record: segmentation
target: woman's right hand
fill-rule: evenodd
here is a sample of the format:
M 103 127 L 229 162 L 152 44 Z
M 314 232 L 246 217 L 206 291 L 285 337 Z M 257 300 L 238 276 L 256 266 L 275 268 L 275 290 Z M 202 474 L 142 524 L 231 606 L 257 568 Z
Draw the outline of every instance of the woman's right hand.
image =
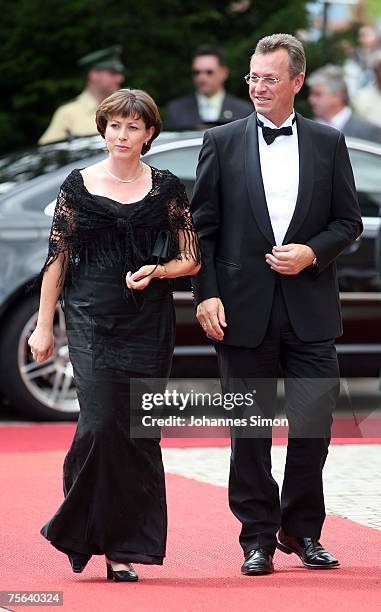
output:
M 28 341 L 34 360 L 38 362 L 42 362 L 50 358 L 53 353 L 54 347 L 54 337 L 53 332 L 51 328 L 46 328 L 37 326 L 31 335 Z

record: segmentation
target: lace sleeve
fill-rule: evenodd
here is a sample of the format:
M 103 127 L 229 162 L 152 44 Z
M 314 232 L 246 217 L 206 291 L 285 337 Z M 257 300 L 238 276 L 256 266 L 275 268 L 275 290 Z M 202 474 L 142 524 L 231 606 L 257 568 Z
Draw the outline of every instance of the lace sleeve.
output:
M 177 259 L 193 259 L 197 264 L 201 263 L 201 256 L 197 234 L 192 220 L 188 198 L 184 186 L 176 176 L 173 188 L 168 204 L 169 221 L 172 234 L 175 239 L 178 246 L 178 252 L 176 256 Z
M 65 188 L 65 182 L 60 188 L 57 199 L 50 231 L 48 250 L 48 254 L 40 274 L 43 275 L 48 267 L 56 260 L 60 258 L 61 266 L 61 270 L 57 285 L 58 286 L 63 284 L 70 257 L 70 253 L 69 244 L 75 232 L 74 213 L 70 205 L 70 197 Z

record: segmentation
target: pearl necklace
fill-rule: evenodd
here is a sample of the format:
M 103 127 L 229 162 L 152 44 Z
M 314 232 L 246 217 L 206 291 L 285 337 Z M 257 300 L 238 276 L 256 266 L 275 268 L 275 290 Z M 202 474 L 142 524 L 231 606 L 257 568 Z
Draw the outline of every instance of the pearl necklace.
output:
M 138 173 L 133 177 L 129 179 L 122 179 L 116 176 L 104 165 L 104 168 L 107 173 L 114 179 L 123 183 L 130 183 L 136 180 L 142 174 L 144 167 L 142 162 L 140 162 L 140 169 Z

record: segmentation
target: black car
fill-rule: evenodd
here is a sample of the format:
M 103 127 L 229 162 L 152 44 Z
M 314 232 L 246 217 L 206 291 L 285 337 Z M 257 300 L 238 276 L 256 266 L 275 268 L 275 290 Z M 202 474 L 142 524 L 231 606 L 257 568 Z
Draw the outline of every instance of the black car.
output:
M 75 420 L 79 408 L 68 353 L 63 312 L 57 305 L 54 329 L 55 333 L 55 354 L 48 361 L 38 364 L 32 360 L 27 341 L 36 324 L 39 296 L 26 294 L 25 287 L 36 276 L 46 256 L 48 237 L 58 189 L 63 180 L 74 167 L 81 168 L 105 158 L 104 141 L 99 137 L 91 137 L 67 143 L 58 143 L 0 159 L 0 264 L 0 384 L 3 392 L 15 407 L 34 419 Z M 381 146 L 348 138 L 347 142 L 354 171 L 364 225 L 363 235 L 338 258 L 338 271 L 344 322 L 344 335 L 336 341 L 343 376 L 378 376 L 380 372 L 381 352 L 381 278 L 380 274 Z M 177 338 L 172 375 L 178 377 L 211 377 L 217 376 L 217 367 L 213 349 L 196 321 L 188 278 L 176 279 L 174 294 L 177 318 Z M 168 168 L 182 179 L 190 196 L 193 187 L 198 156 L 202 141 L 202 133 L 163 133 L 143 159 L 157 168 Z

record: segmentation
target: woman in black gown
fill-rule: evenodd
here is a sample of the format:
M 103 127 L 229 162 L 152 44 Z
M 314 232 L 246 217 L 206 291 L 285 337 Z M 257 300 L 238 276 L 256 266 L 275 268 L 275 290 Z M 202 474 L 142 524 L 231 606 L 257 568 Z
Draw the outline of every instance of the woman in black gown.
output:
M 200 254 L 184 187 L 172 173 L 151 167 L 141 161 L 140 155 L 148 150 L 161 129 L 161 121 L 156 105 L 150 96 L 141 90 L 123 89 L 113 94 L 101 103 L 96 116 L 98 130 L 105 139 L 109 154 L 107 159 L 81 170 L 74 169 L 63 182 L 58 196 L 50 235 L 48 256 L 40 275 L 41 293 L 37 326 L 29 340 L 34 360 L 45 361 L 54 351 L 52 327 L 56 302 L 59 297 L 65 316 L 69 350 L 80 407 L 77 429 L 63 465 L 64 501 L 55 514 L 41 529 L 41 534 L 58 549 L 69 556 L 73 571 L 81 572 L 93 554 L 106 554 L 107 577 L 119 581 L 136 581 L 138 577 L 131 563 L 162 564 L 165 553 L 167 521 L 164 473 L 159 439 L 133 439 L 130 435 L 129 382 L 132 377 L 152 377 L 166 379 L 169 375 L 174 345 L 175 319 L 171 278 L 198 273 Z M 165 264 L 157 264 L 157 255 L 162 255 Z

